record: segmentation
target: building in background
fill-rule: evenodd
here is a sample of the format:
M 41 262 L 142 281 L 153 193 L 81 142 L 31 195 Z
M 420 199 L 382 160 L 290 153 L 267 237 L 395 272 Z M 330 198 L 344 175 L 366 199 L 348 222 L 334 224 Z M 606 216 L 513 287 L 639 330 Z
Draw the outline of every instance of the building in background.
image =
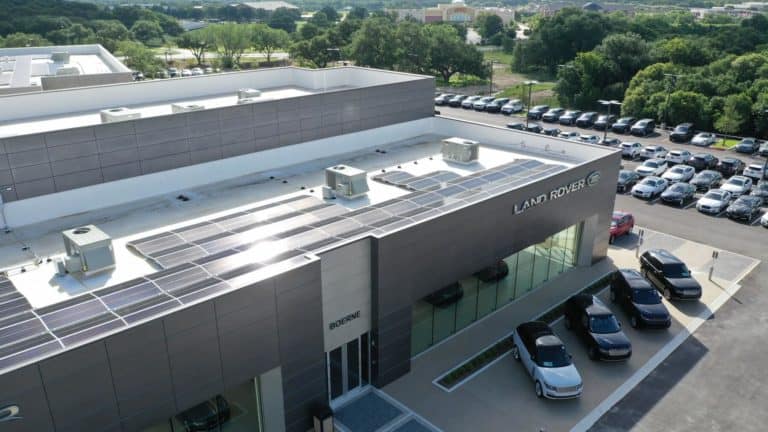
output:
M 690 11 L 695 17 L 700 19 L 712 14 L 717 14 L 726 15 L 737 18 L 749 18 L 756 15 L 764 14 L 768 9 L 768 3 L 762 2 L 744 2 L 746 3 L 734 4 L 727 4 L 723 6 L 715 6 L 708 8 L 691 8 Z
M 0 187 L 3 223 L 15 232 L 0 251 L 0 406 L 14 406 L 21 418 L 3 423 L 2 432 L 123 431 L 166 432 L 201 430 L 268 432 L 307 432 L 317 406 L 339 407 L 372 387 L 380 388 L 409 373 L 412 357 L 535 289 L 556 300 L 568 295 L 566 284 L 549 283 L 606 257 L 621 152 L 613 149 L 433 115 L 434 77 L 347 66 L 320 70 L 282 68 L 14 95 L 0 97 Z
M 489 7 L 477 8 L 466 5 L 463 1 L 458 0 L 451 3 L 439 4 L 435 7 L 419 9 L 394 9 L 389 11 L 397 13 L 398 19 L 402 20 L 408 17 L 427 23 L 442 22 L 472 24 L 479 13 L 488 13 L 498 15 L 506 25 L 514 21 L 514 9 L 495 7 Z
M 257 2 L 247 2 L 241 3 L 254 9 L 260 9 L 264 10 L 268 12 L 273 12 L 279 8 L 294 9 L 299 9 L 299 7 L 284 1 L 261 1 Z
M 110 84 L 133 81 L 131 71 L 102 46 L 95 45 L 77 45 L 40 47 L 0 48 L 0 95 L 17 93 L 36 92 L 86 86 Z

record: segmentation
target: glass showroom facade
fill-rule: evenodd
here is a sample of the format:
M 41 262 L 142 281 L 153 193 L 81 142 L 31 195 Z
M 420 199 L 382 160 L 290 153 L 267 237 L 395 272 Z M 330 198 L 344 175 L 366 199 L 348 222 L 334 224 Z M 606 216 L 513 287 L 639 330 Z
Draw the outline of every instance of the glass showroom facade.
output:
M 413 307 L 413 323 L 411 343 L 411 354 L 415 355 L 516 299 L 539 287 L 545 282 L 575 266 L 581 234 L 581 224 L 576 224 L 549 237 L 540 243 L 529 247 L 501 260 L 493 266 L 477 272 L 416 302 Z

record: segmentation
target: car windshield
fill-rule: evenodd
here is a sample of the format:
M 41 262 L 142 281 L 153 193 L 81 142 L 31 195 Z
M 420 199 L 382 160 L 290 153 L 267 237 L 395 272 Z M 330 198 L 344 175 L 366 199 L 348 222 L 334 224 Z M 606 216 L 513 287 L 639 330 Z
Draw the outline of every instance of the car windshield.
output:
M 669 189 L 672 192 L 676 192 L 681 193 L 686 192 L 687 188 L 687 184 L 682 183 L 678 183 L 674 185 Z
M 683 174 L 687 171 L 682 167 L 678 167 L 680 166 L 676 167 L 675 167 L 670 170 L 671 173 L 679 174 Z
M 620 118 L 618 121 L 618 123 L 628 123 L 632 120 L 629 118 Z
M 762 200 L 758 197 L 752 196 L 742 196 L 736 200 L 734 204 L 740 204 L 750 206 L 756 206 L 760 204 Z
M 675 132 L 686 132 L 688 131 L 688 127 L 686 126 L 678 126 L 675 128 Z
M 571 360 L 566 350 L 564 345 L 549 345 L 547 346 L 540 346 L 538 349 L 538 364 L 543 367 L 550 368 L 564 367 L 571 364 Z
M 645 166 L 652 168 L 658 168 L 660 165 L 660 163 L 656 161 L 650 160 L 644 163 Z
M 703 197 L 706 199 L 710 199 L 720 201 L 724 200 L 724 198 L 725 194 L 721 192 L 710 191 Z
M 658 182 L 656 179 L 646 178 L 642 183 L 649 186 L 656 186 Z
M 621 180 L 627 179 L 631 177 L 631 174 L 628 172 L 623 171 L 619 173 L 619 179 L 623 179 Z
M 632 292 L 632 302 L 638 304 L 649 305 L 662 303 L 660 297 L 656 291 L 652 289 L 634 289 Z
M 715 172 L 709 171 L 704 171 L 700 173 L 696 176 L 696 177 L 701 180 L 711 180 L 715 178 L 716 176 Z
M 592 333 L 602 334 L 619 332 L 620 328 L 618 322 L 614 315 L 599 315 L 595 316 L 591 316 L 589 319 L 589 328 Z
M 749 169 L 752 170 L 762 171 L 763 167 L 762 165 L 752 164 L 750 166 L 749 164 Z
M 691 277 L 690 271 L 685 264 L 681 263 L 665 264 L 664 267 L 664 276 L 671 278 L 687 278 Z
M 601 115 L 598 117 L 598 121 L 606 121 L 608 118 L 608 116 L 606 115 Z
M 733 185 L 742 186 L 745 184 L 745 180 L 744 179 L 736 178 L 732 178 L 730 179 L 729 179 L 728 183 Z

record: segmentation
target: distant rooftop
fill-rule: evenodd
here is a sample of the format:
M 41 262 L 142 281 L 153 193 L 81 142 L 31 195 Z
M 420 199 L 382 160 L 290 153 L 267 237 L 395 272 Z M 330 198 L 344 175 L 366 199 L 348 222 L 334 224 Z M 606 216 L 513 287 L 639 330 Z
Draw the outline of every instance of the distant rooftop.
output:
M 255 9 L 261 9 L 269 11 L 273 11 L 280 8 L 293 9 L 299 9 L 298 7 L 292 4 L 282 1 L 263 1 L 259 2 L 248 2 L 242 3 L 245 5 Z
M 100 45 L 71 45 L 63 46 L 8 48 L 0 49 L 0 94 L 4 94 L 65 88 L 80 85 L 104 84 L 119 81 L 110 81 L 110 79 L 120 79 L 124 82 L 130 79 L 130 70 Z M 118 76 L 94 82 L 94 77 L 100 76 L 105 78 L 113 74 Z M 83 76 L 91 76 L 83 81 Z

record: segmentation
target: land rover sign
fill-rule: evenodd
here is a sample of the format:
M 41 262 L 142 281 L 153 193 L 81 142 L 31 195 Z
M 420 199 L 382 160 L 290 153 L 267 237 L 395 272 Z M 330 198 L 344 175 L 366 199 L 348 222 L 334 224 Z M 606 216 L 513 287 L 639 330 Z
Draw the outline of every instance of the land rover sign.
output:
M 521 203 L 514 205 L 514 214 L 520 214 L 529 209 L 549 201 L 553 201 L 574 192 L 578 191 L 587 187 L 591 187 L 597 184 L 600 179 L 600 173 L 597 171 L 593 171 L 584 178 L 572 182 L 556 188 L 548 192 L 527 199 Z

